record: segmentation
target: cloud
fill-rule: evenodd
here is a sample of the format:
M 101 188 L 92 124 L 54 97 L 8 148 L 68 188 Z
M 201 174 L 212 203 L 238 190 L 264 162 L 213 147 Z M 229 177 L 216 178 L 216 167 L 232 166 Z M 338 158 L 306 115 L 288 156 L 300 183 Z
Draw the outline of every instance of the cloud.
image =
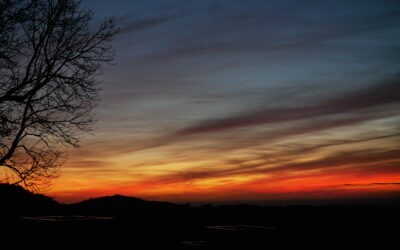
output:
M 400 103 L 400 80 L 396 78 L 388 82 L 384 82 L 376 85 L 366 87 L 362 89 L 355 90 L 342 96 L 321 101 L 316 104 L 311 104 L 298 107 L 267 108 L 253 111 L 224 118 L 208 120 L 192 126 L 188 127 L 176 132 L 175 136 L 184 136 L 196 134 L 216 132 L 238 128 L 268 124 L 283 122 L 289 122 L 304 119 L 314 119 L 319 117 L 331 115 L 348 114 L 353 112 L 387 104 Z
M 376 173 L 399 172 L 398 167 L 400 163 L 400 150 L 394 150 L 384 151 L 366 150 L 343 152 L 334 154 L 315 160 L 304 162 L 288 162 L 288 159 L 284 160 L 278 156 L 278 162 L 261 157 L 246 159 L 242 159 L 237 161 L 233 160 L 225 163 L 231 167 L 217 168 L 210 166 L 199 166 L 199 170 L 189 170 L 170 174 L 160 177 L 160 180 L 167 182 L 187 182 L 200 179 L 205 179 L 223 177 L 241 176 L 262 175 L 269 174 L 275 180 L 281 176 L 287 178 L 286 174 L 290 174 L 312 170 L 326 171 L 331 170 L 355 173 Z M 298 154 L 291 157 L 300 158 L 304 155 Z
M 290 122 L 290 125 L 286 124 L 280 128 L 273 128 L 266 131 L 256 131 L 248 130 L 244 133 L 237 133 L 229 131 L 222 135 L 215 135 L 219 133 L 202 134 L 203 136 L 196 134 L 189 136 L 175 136 L 164 137 L 147 141 L 138 148 L 129 147 L 135 150 L 144 150 L 176 143 L 185 143 L 185 141 L 193 143 L 208 141 L 201 149 L 207 151 L 209 155 L 213 154 L 224 154 L 236 150 L 246 149 L 260 147 L 277 143 L 285 138 L 292 137 L 300 138 L 305 135 L 313 135 L 325 130 L 341 128 L 344 129 L 349 129 L 353 126 L 363 122 L 367 122 L 397 114 L 397 112 L 380 109 L 374 112 L 366 111 L 360 114 L 335 117 L 318 117 L 299 122 Z M 360 139 L 337 140 L 334 139 L 328 140 L 324 143 L 305 148 L 301 147 L 298 150 L 308 151 L 312 149 L 326 147 L 344 145 L 352 143 L 358 143 L 373 140 L 389 138 L 398 136 L 398 133 L 391 134 L 359 137 Z M 284 151 L 288 151 L 294 145 L 287 145 Z
M 359 184 L 347 183 L 349 184 L 343 184 L 343 186 L 347 186 L 362 187 L 369 187 L 378 186 L 395 185 L 400 185 L 400 182 L 378 182 L 376 183 Z
M 320 169 L 322 170 L 330 168 L 342 168 L 351 167 L 352 171 L 367 172 L 371 170 L 375 170 L 384 172 L 390 169 L 393 171 L 397 172 L 397 166 L 400 162 L 400 149 L 394 149 L 392 150 L 383 151 L 377 150 L 370 150 L 348 151 L 341 152 L 313 161 L 301 163 L 294 163 L 284 164 L 278 167 L 271 169 L 264 169 L 260 170 L 261 173 L 265 173 L 287 171 L 299 171 Z M 383 167 L 386 162 L 392 162 L 397 162 L 388 167 Z M 367 166 L 372 166 L 371 169 Z
M 355 125 L 363 122 L 367 122 L 394 116 L 398 114 L 396 107 L 400 104 L 400 83 L 396 77 L 380 83 L 357 89 L 329 99 L 321 100 L 314 103 L 299 104 L 299 107 L 287 107 L 263 108 L 223 118 L 205 120 L 193 125 L 159 137 L 141 140 L 140 144 L 126 140 L 124 144 L 117 147 L 120 153 L 132 152 L 150 149 L 187 141 L 193 142 L 207 140 L 207 145 L 211 150 L 220 152 L 271 143 L 292 136 L 298 136 L 306 134 L 311 134 L 326 130 Z M 252 131 L 251 127 L 262 126 L 271 126 L 267 131 Z M 247 132 L 239 136 L 231 130 L 245 128 Z
M 298 52 L 305 48 L 309 48 L 313 49 L 317 44 L 343 38 L 353 37 L 366 33 L 384 29 L 391 27 L 397 24 L 397 18 L 400 13 L 398 10 L 394 10 L 379 13 L 375 13 L 359 16 L 344 17 L 340 19 L 319 21 L 308 20 L 307 17 L 285 16 L 281 12 L 281 16 L 271 13 L 228 13 L 231 15 L 221 15 L 214 17 L 209 21 L 197 22 L 187 24 L 192 26 L 190 36 L 179 32 L 187 30 L 187 27 L 183 27 L 177 28 L 177 34 L 174 33 L 175 41 L 163 50 L 156 53 L 146 55 L 137 61 L 140 63 L 157 63 L 165 61 L 175 60 L 222 54 L 259 53 L 272 51 L 274 52 L 286 50 L 292 50 Z M 221 32 L 226 36 L 220 36 Z
M 108 162 L 99 160 L 67 160 L 68 164 L 67 163 L 66 168 L 71 169 L 79 168 L 86 169 L 92 169 L 109 167 L 111 165 Z
M 141 31 L 143 30 L 152 28 L 157 26 L 171 21 L 179 17 L 177 16 L 151 16 L 153 17 L 148 17 L 140 19 L 129 20 L 125 21 L 127 19 L 125 18 L 120 18 L 124 21 L 120 28 L 119 33 L 120 34 L 135 32 Z

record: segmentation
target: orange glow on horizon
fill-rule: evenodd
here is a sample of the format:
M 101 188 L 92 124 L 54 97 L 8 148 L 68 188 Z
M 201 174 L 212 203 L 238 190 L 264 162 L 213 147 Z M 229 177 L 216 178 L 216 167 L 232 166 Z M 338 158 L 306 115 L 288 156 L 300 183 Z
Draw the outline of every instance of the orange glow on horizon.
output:
M 68 203 L 75 202 L 89 198 L 119 194 L 153 200 L 162 200 L 176 202 L 219 201 L 250 200 L 274 200 L 297 199 L 319 199 L 360 197 L 369 198 L 377 196 L 390 196 L 394 193 L 400 193 L 400 173 L 372 174 L 351 174 L 341 171 L 329 171 L 326 173 L 315 173 L 303 174 L 296 176 L 289 174 L 280 174 L 266 177 L 260 176 L 243 180 L 226 177 L 212 180 L 192 182 L 165 180 L 156 178 L 130 183 L 116 183 L 113 185 L 98 185 L 94 183 L 90 188 L 75 186 L 73 189 L 67 186 L 58 188 L 49 193 L 53 197 L 60 201 Z
M 400 150 L 398 146 L 398 133 L 391 136 L 380 136 L 363 139 L 345 139 L 351 135 L 344 134 L 339 128 L 319 134 L 296 135 L 276 141 L 272 140 L 252 147 L 239 146 L 231 148 L 231 142 L 214 144 L 214 138 L 209 139 L 205 136 L 195 136 L 171 145 L 149 147 L 145 149 L 119 152 L 109 145 L 97 144 L 82 147 L 84 151 L 71 151 L 70 160 L 63 165 L 61 177 L 56 181 L 54 186 L 47 194 L 60 201 L 69 203 L 95 197 L 118 194 L 153 200 L 161 200 L 178 202 L 253 200 L 330 199 L 361 197 L 391 197 L 400 195 Z M 354 131 L 364 131 L 368 128 L 368 124 L 362 124 Z M 357 133 L 353 132 L 352 138 L 357 138 Z M 224 138 L 218 138 L 223 142 Z

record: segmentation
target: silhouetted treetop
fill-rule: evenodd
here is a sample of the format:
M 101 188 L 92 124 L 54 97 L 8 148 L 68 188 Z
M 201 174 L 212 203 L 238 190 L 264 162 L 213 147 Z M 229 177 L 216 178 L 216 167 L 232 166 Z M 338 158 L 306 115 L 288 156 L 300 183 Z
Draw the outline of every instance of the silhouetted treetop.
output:
M 93 119 L 92 110 L 98 101 L 98 88 L 94 76 L 99 73 L 102 63 L 113 61 L 113 53 L 110 43 L 116 31 L 113 18 L 106 18 L 96 30 L 90 27 L 93 14 L 90 10 L 80 8 L 79 3 L 72 0 L 29 0 L 15 1 L 8 0 L 0 2 L 0 164 L 1 182 L 21 183 L 29 187 L 37 187 L 56 175 L 63 146 L 78 146 L 80 133 L 92 130 Z

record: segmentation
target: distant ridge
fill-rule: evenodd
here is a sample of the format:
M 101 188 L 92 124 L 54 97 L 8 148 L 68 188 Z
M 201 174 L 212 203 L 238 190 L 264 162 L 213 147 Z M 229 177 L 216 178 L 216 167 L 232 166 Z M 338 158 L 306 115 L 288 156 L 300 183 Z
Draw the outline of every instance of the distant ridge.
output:
M 4 184 L 0 184 L 0 195 L 1 205 L 0 207 L 1 217 L 25 216 L 32 215 L 51 214 L 57 211 L 62 205 L 51 198 L 47 196 L 40 194 L 35 194 L 17 185 Z
M 173 203 L 154 201 L 150 201 L 139 199 L 139 198 L 120 195 L 115 195 L 111 196 L 108 196 L 96 198 L 92 198 L 81 202 L 70 205 L 72 209 L 80 213 L 94 215 L 123 215 L 131 215 L 134 213 L 150 213 L 156 210 L 168 211 L 170 207 L 171 208 L 176 208 L 182 206 Z
M 77 205 L 103 205 L 109 203 L 109 202 L 127 204 L 125 203 L 137 204 L 141 204 L 145 202 L 147 202 L 146 201 L 139 198 L 114 194 L 116 195 L 109 196 L 105 196 L 94 198 L 90 198 L 74 204 Z

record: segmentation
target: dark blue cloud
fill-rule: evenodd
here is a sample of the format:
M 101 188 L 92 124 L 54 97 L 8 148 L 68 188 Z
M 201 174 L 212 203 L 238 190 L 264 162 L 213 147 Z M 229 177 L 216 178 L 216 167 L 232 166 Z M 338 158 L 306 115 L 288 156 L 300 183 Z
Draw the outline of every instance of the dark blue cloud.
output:
M 319 117 L 342 114 L 351 114 L 354 112 L 378 106 L 400 103 L 400 80 L 398 74 L 388 82 L 385 81 L 381 83 L 355 90 L 342 96 L 333 97 L 328 100 L 323 100 L 318 103 L 312 103 L 307 105 L 302 104 L 297 107 L 265 108 L 258 110 L 232 116 L 205 121 L 195 125 L 180 130 L 176 135 L 186 135 L 202 133 L 206 133 L 226 130 L 243 127 L 253 126 L 272 123 L 289 122 L 304 119 L 316 119 Z M 359 119 L 354 113 L 353 118 L 349 120 L 355 122 L 364 121 L 366 117 Z M 342 126 L 341 121 L 329 121 L 330 127 L 334 127 L 336 122 L 338 126 Z M 318 126 L 309 126 L 312 130 L 318 130 Z M 388 113 L 387 116 L 393 116 L 395 113 Z M 380 116 L 374 116 L 370 112 L 372 119 Z M 375 112 L 381 113 L 381 109 Z M 336 94 L 332 93 L 333 96 Z

